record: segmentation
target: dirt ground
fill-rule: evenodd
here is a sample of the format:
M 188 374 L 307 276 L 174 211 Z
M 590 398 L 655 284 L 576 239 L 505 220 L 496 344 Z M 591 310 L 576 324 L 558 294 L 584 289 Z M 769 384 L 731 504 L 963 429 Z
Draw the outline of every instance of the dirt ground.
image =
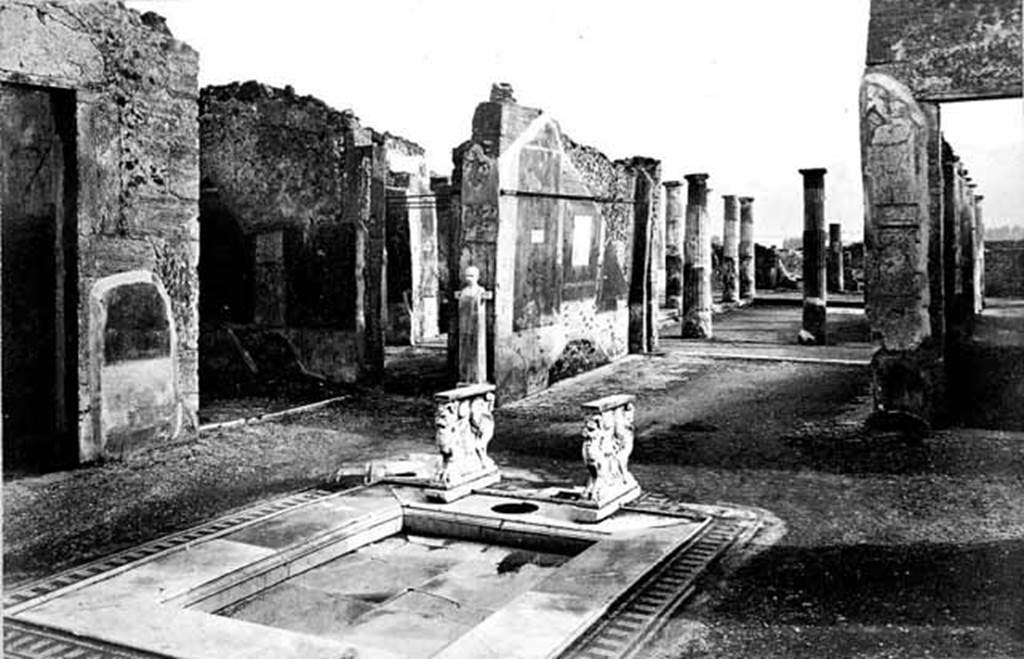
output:
M 667 340 L 662 355 L 627 358 L 499 410 L 492 450 L 500 465 L 527 469 L 548 483 L 584 482 L 580 458 L 581 402 L 626 390 L 638 397 L 637 440 L 630 466 L 645 489 L 688 501 L 734 503 L 765 508 L 781 521 L 765 530 L 745 564 L 725 566 L 669 624 L 646 654 L 656 657 L 1024 657 L 1024 433 L 958 429 L 939 432 L 916 444 L 895 435 L 868 432 L 862 424 L 869 410 L 869 372 L 864 366 L 700 358 L 676 349 L 682 342 Z M 426 387 L 412 386 L 408 377 L 421 370 L 427 382 L 440 363 L 426 351 L 378 390 L 353 390 L 337 405 L 289 419 L 204 434 L 198 442 L 153 450 L 116 463 L 4 482 L 4 582 L 7 587 L 198 522 L 271 495 L 320 483 L 341 466 L 431 449 L 432 405 Z

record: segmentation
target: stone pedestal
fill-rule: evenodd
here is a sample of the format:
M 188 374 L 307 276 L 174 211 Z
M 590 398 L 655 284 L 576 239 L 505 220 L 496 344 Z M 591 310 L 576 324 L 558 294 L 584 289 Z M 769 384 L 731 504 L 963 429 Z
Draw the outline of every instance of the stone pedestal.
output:
M 677 313 L 682 314 L 683 264 L 684 238 L 683 232 L 684 222 L 684 214 L 683 189 L 681 181 L 668 181 L 664 183 L 666 194 L 666 236 L 665 240 L 666 294 L 666 306 Z
M 634 444 L 634 431 L 635 397 L 631 395 L 612 395 L 584 404 L 583 408 L 586 415 L 582 451 L 583 459 L 588 472 L 588 480 L 580 499 L 575 505 L 573 519 L 580 522 L 597 522 L 608 517 L 625 504 L 636 499 L 642 490 L 628 468 L 628 461 Z
M 685 240 L 683 278 L 683 309 L 682 336 L 686 338 L 710 338 L 712 334 L 712 310 L 711 277 L 712 271 L 709 223 L 706 206 L 707 196 L 707 173 L 685 175 L 688 185 L 688 199 L 686 213 Z
M 739 301 L 739 230 L 740 218 L 737 197 L 733 195 L 723 195 L 724 207 L 722 280 L 722 303 L 734 303 Z
M 483 383 L 461 387 L 435 394 L 436 407 L 435 416 L 436 433 L 435 438 L 443 462 L 430 488 L 425 492 L 428 498 L 448 502 L 454 501 L 477 489 L 489 486 L 500 480 L 500 473 L 495 463 L 487 454 L 488 445 L 494 434 L 493 410 L 495 385 Z
M 486 301 L 492 298 L 492 294 L 479 286 L 479 269 L 470 265 L 464 273 L 465 285 L 457 294 L 459 323 L 458 380 L 460 386 L 471 384 L 483 383 L 487 382 L 486 341 Z
M 803 177 L 804 195 L 803 270 L 803 320 L 798 339 L 801 344 L 812 344 L 823 345 L 826 341 L 826 321 L 827 293 L 825 288 L 826 278 L 826 237 L 824 213 L 824 176 L 827 171 L 823 168 L 799 170 Z
M 756 277 L 755 272 L 755 251 L 753 231 L 753 212 L 752 205 L 755 198 L 749 197 L 740 197 L 740 229 L 738 250 L 739 258 L 739 292 L 741 304 L 748 304 L 753 302 L 756 293 L 755 286 Z
M 837 223 L 829 224 L 829 234 L 827 264 L 827 292 L 841 293 L 844 289 L 844 276 L 843 249 L 841 235 L 841 225 Z

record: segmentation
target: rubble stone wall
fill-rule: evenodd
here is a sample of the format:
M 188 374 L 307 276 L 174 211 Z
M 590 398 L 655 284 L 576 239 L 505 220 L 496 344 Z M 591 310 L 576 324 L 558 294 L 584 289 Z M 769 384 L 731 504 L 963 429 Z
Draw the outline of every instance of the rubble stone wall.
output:
M 943 101 L 982 98 L 1019 97 L 1022 93 L 1022 17 L 1020 0 L 959 0 L 955 2 L 936 2 L 932 0 L 872 0 L 868 42 L 867 63 L 873 70 L 891 75 L 911 87 L 915 99 Z
M 198 349 L 198 209 L 199 181 L 197 53 L 171 35 L 158 15 L 137 13 L 118 4 L 102 2 L 65 3 L 5 0 L 0 10 L 0 82 L 70 90 L 74 93 L 76 177 L 78 340 L 78 422 L 79 458 L 87 461 L 101 456 L 112 439 L 126 451 L 153 440 L 195 436 L 198 401 L 197 353 Z M 115 411 L 103 408 L 103 378 L 102 329 L 87 304 L 95 284 L 103 278 L 131 271 L 151 272 L 169 299 L 176 337 L 175 361 L 163 385 L 174 391 L 173 418 L 162 417 L 151 423 L 145 414 L 125 416 L 124 425 L 102 426 L 101 415 Z M 110 404 L 130 406 L 140 401 L 120 400 Z

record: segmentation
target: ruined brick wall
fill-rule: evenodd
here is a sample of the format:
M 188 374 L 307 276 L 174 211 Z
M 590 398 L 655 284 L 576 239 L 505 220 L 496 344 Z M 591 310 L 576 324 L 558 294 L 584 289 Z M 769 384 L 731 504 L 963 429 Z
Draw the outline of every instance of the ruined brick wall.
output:
M 128 444 L 172 436 L 194 435 L 198 398 L 197 358 L 198 312 L 197 308 L 198 208 L 197 52 L 173 38 L 160 18 L 151 14 L 141 15 L 118 4 L 101 2 L 72 3 L 4 1 L 0 7 L 0 82 L 74 90 L 77 173 L 77 245 L 79 385 L 78 389 L 80 458 L 87 460 L 102 454 L 109 435 L 119 434 Z M 100 318 L 90 304 L 106 305 L 106 299 L 89 300 L 97 281 L 134 271 L 155 279 L 145 285 L 164 289 L 169 299 L 176 343 L 168 381 L 134 391 L 128 404 L 136 406 L 131 413 L 111 407 L 124 404 L 103 397 L 112 394 L 113 382 L 101 379 L 104 363 L 95 351 Z
M 984 260 L 985 274 L 985 295 L 992 297 L 1024 297 L 1024 239 L 1015 241 L 986 241 L 984 246 L 985 252 Z
M 1019 97 L 1022 92 L 1022 17 L 1020 0 L 959 0 L 955 2 L 936 2 L 932 0 L 872 0 L 868 42 L 867 64 L 874 69 L 888 74 L 906 83 L 919 100 L 954 100 L 980 98 Z

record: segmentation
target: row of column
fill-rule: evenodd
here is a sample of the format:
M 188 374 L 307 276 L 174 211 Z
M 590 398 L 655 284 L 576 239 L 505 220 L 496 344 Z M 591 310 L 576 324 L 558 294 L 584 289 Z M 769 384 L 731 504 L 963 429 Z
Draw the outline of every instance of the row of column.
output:
M 707 173 L 686 174 L 687 194 L 685 208 L 682 199 L 682 181 L 666 181 L 666 294 L 668 306 L 678 311 L 682 319 L 682 336 L 690 338 L 708 338 L 712 336 L 712 257 L 710 223 L 707 209 Z M 755 294 L 755 269 L 753 227 L 753 198 L 724 195 L 723 272 L 723 303 L 751 303 Z

